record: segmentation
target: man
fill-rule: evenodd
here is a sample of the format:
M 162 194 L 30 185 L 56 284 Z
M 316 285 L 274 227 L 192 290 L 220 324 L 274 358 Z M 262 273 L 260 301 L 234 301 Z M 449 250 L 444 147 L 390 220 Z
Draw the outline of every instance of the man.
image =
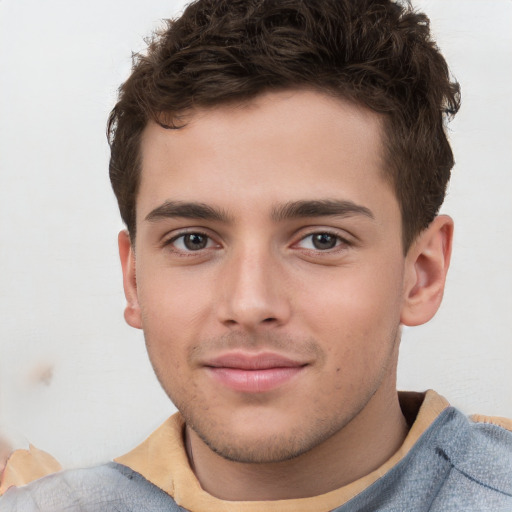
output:
M 111 180 L 127 230 L 118 236 L 127 305 L 124 317 L 131 326 L 143 329 L 151 362 L 165 391 L 180 411 L 133 451 L 102 467 L 60 473 L 7 492 L 0 501 L 0 510 L 238 510 L 392 511 L 508 510 L 512 509 L 512 438 L 505 421 L 485 418 L 468 419 L 437 394 L 396 393 L 396 372 L 401 326 L 424 324 L 435 314 L 441 302 L 451 251 L 453 221 L 438 214 L 454 160 L 443 125 L 459 108 L 458 84 L 450 81 L 447 67 L 430 36 L 426 17 L 390 1 L 290 0 L 284 1 L 199 0 L 150 44 L 147 55 L 138 58 L 110 118 Z

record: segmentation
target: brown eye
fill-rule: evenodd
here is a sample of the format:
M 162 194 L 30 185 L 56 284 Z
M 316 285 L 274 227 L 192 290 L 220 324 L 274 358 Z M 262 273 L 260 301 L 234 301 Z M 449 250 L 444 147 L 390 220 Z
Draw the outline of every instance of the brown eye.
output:
M 186 248 L 191 251 L 195 251 L 203 249 L 207 247 L 208 241 L 208 237 L 204 235 L 197 233 L 192 233 L 183 236 L 183 243 Z
M 311 236 L 311 242 L 314 248 L 318 250 L 326 250 L 334 248 L 339 242 L 339 238 L 333 234 L 327 233 L 316 233 Z
M 198 232 L 190 232 L 175 237 L 166 244 L 171 246 L 175 249 L 182 252 L 195 252 L 215 246 L 213 240 L 208 236 L 202 233 Z
M 300 240 L 297 245 L 299 248 L 315 251 L 327 251 L 335 248 L 343 244 L 349 246 L 348 242 L 335 233 L 325 232 L 320 231 L 318 232 L 309 234 Z

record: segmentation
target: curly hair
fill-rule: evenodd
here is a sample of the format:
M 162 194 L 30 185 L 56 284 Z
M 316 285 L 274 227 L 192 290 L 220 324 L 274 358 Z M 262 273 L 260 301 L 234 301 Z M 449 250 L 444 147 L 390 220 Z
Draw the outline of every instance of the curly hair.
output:
M 150 119 L 169 129 L 178 129 L 181 115 L 194 108 L 204 108 L 231 102 L 249 100 L 264 92 L 289 88 L 310 88 L 362 105 L 384 116 L 385 174 L 393 186 L 401 210 L 403 247 L 405 252 L 415 238 L 436 216 L 444 198 L 454 160 L 446 134 L 446 120 L 456 113 L 460 104 L 459 84 L 451 79 L 447 64 L 432 38 L 427 16 L 414 10 L 409 1 L 373 0 L 196 0 L 187 7 L 179 18 L 167 21 L 165 29 L 155 34 L 150 42 L 146 53 L 134 55 L 132 73 L 120 89 L 118 102 L 110 114 L 107 131 L 111 150 L 110 177 L 123 220 L 135 241 L 136 199 L 140 174 L 140 144 L 142 132 Z

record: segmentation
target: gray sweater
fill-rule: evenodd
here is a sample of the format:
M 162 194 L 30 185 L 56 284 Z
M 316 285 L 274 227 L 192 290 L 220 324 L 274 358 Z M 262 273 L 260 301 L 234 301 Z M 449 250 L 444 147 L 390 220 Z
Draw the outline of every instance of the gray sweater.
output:
M 423 434 L 408 454 L 386 474 L 350 501 L 335 509 L 336 512 L 512 512 L 512 433 L 498 426 L 469 421 L 460 411 L 450 407 L 444 411 Z M 45 477 L 24 487 L 10 489 L 0 500 L 0 512 L 162 512 L 185 511 L 169 495 L 129 468 L 116 463 L 111 463 L 94 468 L 66 471 Z

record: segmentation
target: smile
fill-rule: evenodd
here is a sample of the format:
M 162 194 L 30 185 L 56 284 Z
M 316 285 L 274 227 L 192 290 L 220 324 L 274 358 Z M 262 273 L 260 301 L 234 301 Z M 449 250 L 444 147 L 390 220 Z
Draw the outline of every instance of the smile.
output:
M 288 382 L 304 370 L 307 364 L 300 362 L 275 354 L 265 354 L 253 355 L 237 353 L 231 353 L 216 358 L 205 365 L 210 375 L 219 383 L 235 391 L 249 393 L 261 393 L 270 391 L 283 385 Z

